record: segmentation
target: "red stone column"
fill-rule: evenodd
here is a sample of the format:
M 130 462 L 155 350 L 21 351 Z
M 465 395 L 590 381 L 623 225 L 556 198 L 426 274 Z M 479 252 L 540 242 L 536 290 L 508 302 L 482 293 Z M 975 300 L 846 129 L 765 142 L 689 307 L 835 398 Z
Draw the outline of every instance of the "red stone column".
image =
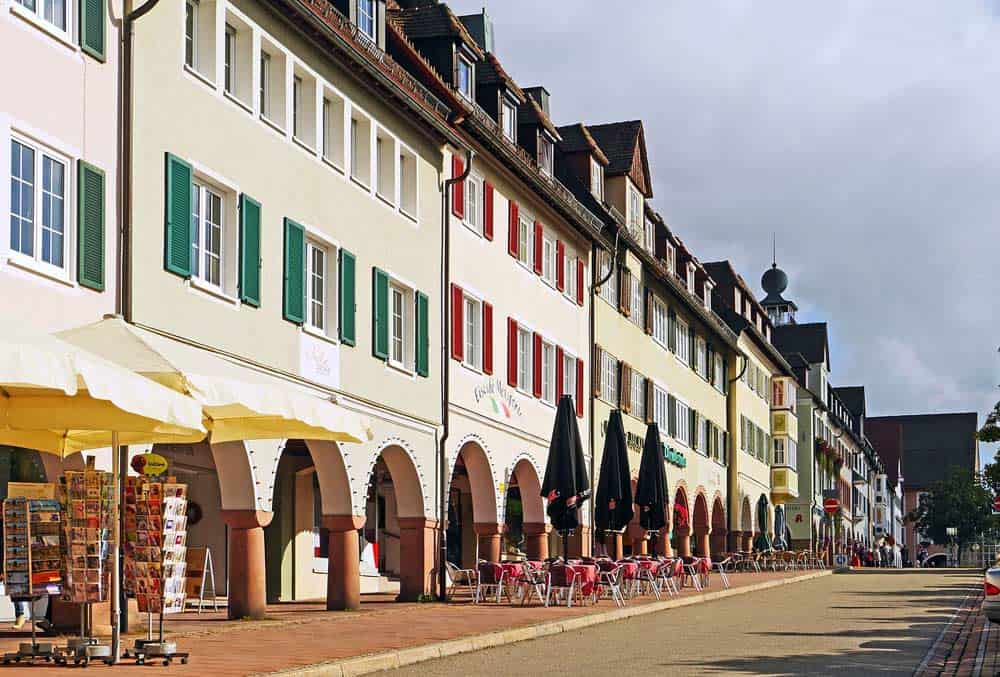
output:
M 474 523 L 474 530 L 477 536 L 479 543 L 479 559 L 485 560 L 489 562 L 499 562 L 501 558 L 501 537 L 503 525 L 492 523 Z
M 400 517 L 398 520 L 400 528 L 400 586 L 399 601 L 416 601 L 423 595 L 433 594 L 435 581 L 433 577 L 439 537 L 437 529 L 437 521 L 419 517 Z
M 343 515 L 345 516 L 322 516 L 323 527 L 329 530 L 328 543 L 327 606 L 327 610 L 344 610 L 360 608 L 359 540 L 358 531 L 364 526 L 365 518 L 361 516 Z
M 696 554 L 700 557 L 709 557 L 711 553 L 710 546 L 710 535 L 708 529 L 699 529 L 695 531 L 696 545 Z
M 711 549 L 713 553 L 721 554 L 727 550 L 727 530 L 721 527 L 717 527 L 712 530 L 710 541 Z
M 632 552 L 633 556 L 638 555 L 648 555 L 647 540 L 644 536 L 636 538 L 632 538 Z
M 528 560 L 542 561 L 548 558 L 548 536 L 550 529 L 550 525 L 543 523 L 523 523 L 522 528 L 525 538 L 525 549 Z
M 671 532 L 671 524 L 666 524 L 660 533 L 656 550 L 657 555 L 665 557 L 673 557 L 674 553 L 672 548 L 670 536 Z
M 263 528 L 271 522 L 273 516 L 271 512 L 248 510 L 221 510 L 221 516 L 229 527 L 228 548 L 229 585 L 228 592 L 228 618 L 233 619 L 249 618 L 260 619 L 266 615 L 265 549 Z
M 744 543 L 744 550 L 749 551 L 753 551 L 753 545 L 755 538 L 755 533 L 750 531 L 745 531 L 743 535 Z
M 605 534 L 605 541 L 607 552 L 607 556 L 616 561 L 623 559 L 623 535 L 617 532 Z
M 569 557 L 574 558 L 589 557 L 592 552 L 592 539 L 590 526 L 580 525 L 575 531 L 573 536 L 569 537 L 568 544 Z
M 743 549 L 742 534 L 743 532 L 739 530 L 733 530 L 728 533 L 728 546 L 731 551 L 739 551 Z
M 682 527 L 675 527 L 674 530 L 678 542 L 677 555 L 681 557 L 687 557 L 691 556 L 690 541 L 691 530 L 687 525 Z

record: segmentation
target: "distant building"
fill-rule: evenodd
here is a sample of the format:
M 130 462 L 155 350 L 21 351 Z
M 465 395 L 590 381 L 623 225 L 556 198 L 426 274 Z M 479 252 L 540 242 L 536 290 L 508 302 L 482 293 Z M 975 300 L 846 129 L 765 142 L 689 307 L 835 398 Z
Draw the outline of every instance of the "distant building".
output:
M 922 496 L 931 490 L 935 483 L 943 479 L 956 467 L 976 472 L 979 464 L 977 432 L 978 428 L 978 415 L 973 412 L 960 413 L 887 416 L 868 419 L 869 429 L 880 439 L 892 440 L 893 428 L 898 426 L 901 434 L 901 471 L 903 483 L 902 517 L 916 509 Z M 929 540 L 916 534 L 912 523 L 904 523 L 904 542 L 910 547 L 911 555 L 920 542 Z

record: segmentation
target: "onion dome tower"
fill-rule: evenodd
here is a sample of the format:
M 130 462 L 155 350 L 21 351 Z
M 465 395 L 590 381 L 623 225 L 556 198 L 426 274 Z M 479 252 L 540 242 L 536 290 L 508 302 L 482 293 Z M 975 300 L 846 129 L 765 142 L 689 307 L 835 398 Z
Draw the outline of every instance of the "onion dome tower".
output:
M 795 314 L 798 309 L 795 303 L 782 297 L 782 293 L 787 289 L 789 281 L 787 274 L 776 265 L 776 254 L 772 262 L 772 267 L 764 272 L 761 279 L 761 286 L 767 294 L 760 302 L 775 326 L 791 324 L 796 324 Z

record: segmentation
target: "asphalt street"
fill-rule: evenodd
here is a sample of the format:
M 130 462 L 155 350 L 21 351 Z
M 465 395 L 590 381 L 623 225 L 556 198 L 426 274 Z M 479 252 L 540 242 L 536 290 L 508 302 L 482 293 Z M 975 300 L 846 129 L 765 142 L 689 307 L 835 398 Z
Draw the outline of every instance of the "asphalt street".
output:
M 397 677 L 428 677 L 491 674 L 528 675 L 813 675 L 912 675 L 961 602 L 982 583 L 978 575 L 964 571 L 870 571 L 842 574 L 636 618 L 526 642 L 414 665 L 387 674 Z

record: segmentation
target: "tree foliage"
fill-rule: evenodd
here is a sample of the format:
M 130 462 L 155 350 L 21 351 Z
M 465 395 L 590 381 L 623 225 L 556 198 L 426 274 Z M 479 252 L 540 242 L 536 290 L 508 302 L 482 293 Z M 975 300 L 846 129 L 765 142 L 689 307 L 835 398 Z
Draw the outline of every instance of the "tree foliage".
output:
M 940 544 L 948 544 L 953 540 L 958 547 L 960 556 L 964 546 L 985 530 L 994 526 L 995 519 L 992 515 L 993 492 L 987 485 L 987 476 L 980 476 L 962 468 L 954 467 L 945 479 L 936 483 L 907 518 L 915 524 L 917 532 Z M 949 537 L 946 530 L 950 527 L 957 528 L 957 536 Z M 994 467 L 991 474 L 1000 480 L 1000 472 Z
M 987 416 L 985 423 L 978 432 L 978 438 L 981 442 L 992 443 L 1000 442 L 1000 402 L 998 402 L 993 409 Z

